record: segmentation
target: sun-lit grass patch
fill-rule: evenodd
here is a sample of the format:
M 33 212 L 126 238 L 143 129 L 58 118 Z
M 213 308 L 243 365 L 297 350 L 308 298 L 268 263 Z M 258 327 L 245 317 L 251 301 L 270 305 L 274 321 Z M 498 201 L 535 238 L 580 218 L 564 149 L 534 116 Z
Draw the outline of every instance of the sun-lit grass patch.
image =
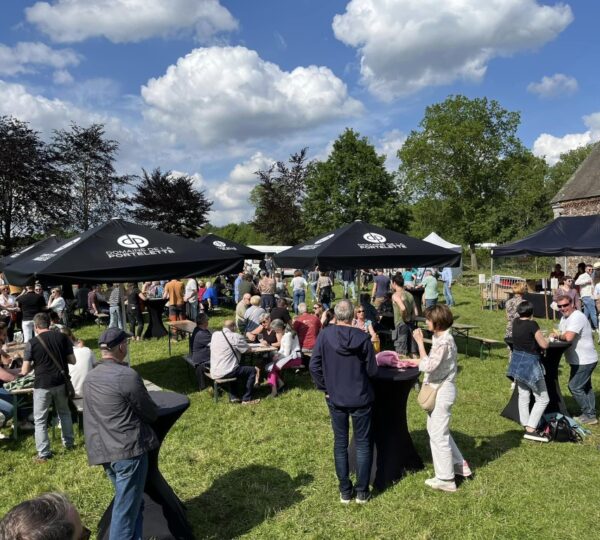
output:
M 308 373 L 285 375 L 292 391 L 249 408 L 229 404 L 225 398 L 214 404 L 210 390 L 198 394 L 193 376 L 180 356 L 187 352 L 187 341 L 174 343 L 170 358 L 166 339 L 131 344 L 132 365 L 144 376 L 165 389 L 188 394 L 192 405 L 173 428 L 161 448 L 161 470 L 187 507 L 198 538 L 408 538 L 412 539 L 597 538 L 598 513 L 594 503 L 600 496 L 599 428 L 582 444 L 544 444 L 522 441 L 520 427 L 498 415 L 510 396 L 510 385 L 504 375 L 507 362 L 505 346 L 496 346 L 489 359 L 481 361 L 476 343 L 465 357 L 463 342 L 459 341 L 458 399 L 453 411 L 453 433 L 464 455 L 474 466 L 476 477 L 453 494 L 432 492 L 423 483 L 432 471 L 424 414 L 411 393 L 408 410 L 409 427 L 416 445 L 425 462 L 426 470 L 409 476 L 362 507 L 339 505 L 333 464 L 331 427 L 322 395 L 313 389 Z M 111 486 L 99 467 L 88 467 L 81 439 L 75 452 L 62 453 L 58 437 L 51 442 L 57 457 L 44 466 L 32 464 L 35 450 L 31 434 L 14 441 L 1 441 L 0 476 L 0 513 L 22 500 L 48 490 L 66 491 L 81 511 L 85 523 L 93 530 L 112 496 Z M 466 287 L 459 284 L 455 287 L 457 321 L 478 325 L 475 335 L 502 340 L 505 312 L 481 310 L 477 285 Z M 101 330 L 90 325 L 77 333 L 93 347 Z M 567 389 L 567 370 L 563 369 L 560 382 L 568 404 L 577 412 Z M 216 329 L 231 312 L 225 311 L 211 320 L 211 327 Z M 553 323 L 541 320 L 542 327 L 550 328 Z M 600 388 L 600 378 L 596 375 L 593 382 Z

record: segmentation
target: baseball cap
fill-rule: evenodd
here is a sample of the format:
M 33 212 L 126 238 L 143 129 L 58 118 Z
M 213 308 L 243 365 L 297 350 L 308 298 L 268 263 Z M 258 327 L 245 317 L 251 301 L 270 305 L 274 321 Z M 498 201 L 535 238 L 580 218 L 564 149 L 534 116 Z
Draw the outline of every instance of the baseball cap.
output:
M 119 344 L 126 339 L 133 336 L 133 335 L 124 331 L 117 327 L 113 327 L 108 329 L 103 332 L 98 341 L 100 347 L 110 349 L 114 347 Z

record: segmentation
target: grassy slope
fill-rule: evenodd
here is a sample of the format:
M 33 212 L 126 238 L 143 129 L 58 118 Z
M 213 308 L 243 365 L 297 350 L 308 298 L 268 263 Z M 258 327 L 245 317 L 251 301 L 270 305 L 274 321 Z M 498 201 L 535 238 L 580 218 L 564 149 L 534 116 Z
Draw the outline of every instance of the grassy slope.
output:
M 454 409 L 452 429 L 458 445 L 475 468 L 476 480 L 462 485 L 457 494 L 434 493 L 422 484 L 432 473 L 424 415 L 410 395 L 408 417 L 413 440 L 426 463 L 426 470 L 409 476 L 364 507 L 339 505 L 332 456 L 332 435 L 324 402 L 305 374 L 287 377 L 293 389 L 281 397 L 250 408 L 229 405 L 224 398 L 215 406 L 209 392 L 195 393 L 192 376 L 179 356 L 187 350 L 184 341 L 175 345 L 172 358 L 168 357 L 166 340 L 132 344 L 132 363 L 144 377 L 167 389 L 188 394 L 193 404 L 173 428 L 161 450 L 161 471 L 186 505 L 198 538 L 227 538 L 243 536 L 250 538 L 414 538 L 418 539 L 469 538 L 596 538 L 599 513 L 595 502 L 600 495 L 599 427 L 584 444 L 541 444 L 522 441 L 520 427 L 498 415 L 511 393 L 505 376 L 506 354 L 503 346 L 493 350 L 491 359 L 481 362 L 475 346 L 466 358 L 459 342 L 461 372 L 458 378 L 459 397 Z M 0 514 L 21 500 L 48 490 L 66 491 L 82 513 L 83 521 L 93 529 L 112 496 L 110 485 L 99 467 L 88 467 L 81 441 L 74 453 L 62 453 L 58 438 L 52 442 L 58 456 L 45 466 L 33 465 L 34 445 L 31 435 L 17 441 L 2 441 Z M 504 329 L 504 312 L 481 311 L 476 287 L 455 286 L 457 320 L 478 325 L 477 335 L 502 339 Z M 92 346 L 98 334 L 97 327 L 87 327 L 79 333 Z M 566 369 L 560 377 L 569 407 L 574 404 L 566 388 Z M 211 324 L 217 327 L 222 318 L 214 318 Z M 600 387 L 597 375 L 594 384 Z

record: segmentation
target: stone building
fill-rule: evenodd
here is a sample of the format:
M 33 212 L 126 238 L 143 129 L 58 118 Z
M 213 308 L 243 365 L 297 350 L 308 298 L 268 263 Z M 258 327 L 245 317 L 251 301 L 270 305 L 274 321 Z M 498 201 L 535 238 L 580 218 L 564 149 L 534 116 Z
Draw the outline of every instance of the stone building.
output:
M 578 216 L 600 214 L 600 143 L 598 143 L 562 188 L 551 201 L 554 217 L 565 216 Z M 580 257 L 568 257 L 565 272 L 571 275 L 575 273 L 577 263 L 584 259 Z M 557 262 L 563 263 L 564 258 L 558 258 Z M 592 259 L 585 262 L 593 262 L 598 259 Z

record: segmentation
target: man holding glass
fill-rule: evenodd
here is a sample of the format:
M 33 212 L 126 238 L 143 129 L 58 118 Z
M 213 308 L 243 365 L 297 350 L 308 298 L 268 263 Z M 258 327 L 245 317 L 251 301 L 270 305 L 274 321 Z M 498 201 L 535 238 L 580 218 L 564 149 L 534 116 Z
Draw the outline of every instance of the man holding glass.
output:
M 571 297 L 562 294 L 555 300 L 562 315 L 558 330 L 552 333 L 557 339 L 571 343 L 571 347 L 565 350 L 565 356 L 571 370 L 568 386 L 574 398 L 581 408 L 581 415 L 575 419 L 580 423 L 589 425 L 598 424 L 595 405 L 595 395 L 592 387 L 591 376 L 597 365 L 598 357 L 594 345 L 592 327 L 584 314 L 576 309 Z

